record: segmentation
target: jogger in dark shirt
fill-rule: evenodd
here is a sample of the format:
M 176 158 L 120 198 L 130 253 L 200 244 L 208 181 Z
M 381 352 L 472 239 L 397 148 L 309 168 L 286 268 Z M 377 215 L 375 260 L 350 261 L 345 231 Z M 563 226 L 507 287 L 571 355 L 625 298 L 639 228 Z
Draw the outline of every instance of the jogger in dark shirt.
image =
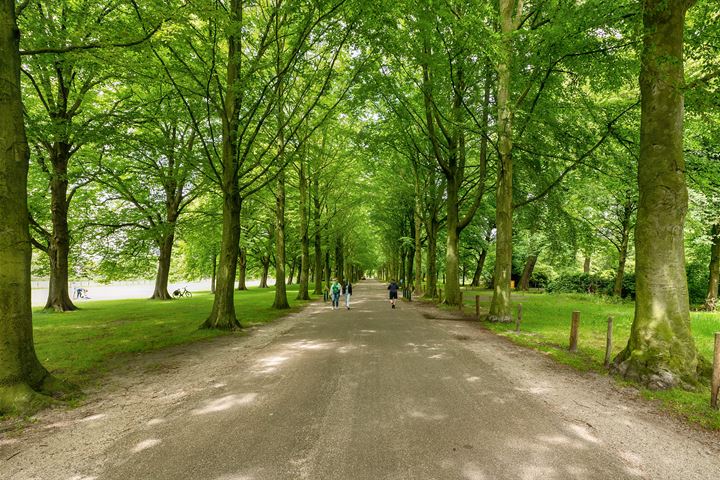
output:
M 396 280 L 392 280 L 390 284 L 389 284 L 387 288 L 389 291 L 389 297 L 391 305 L 391 308 L 395 309 L 395 304 L 398 297 L 398 284 L 394 281 Z

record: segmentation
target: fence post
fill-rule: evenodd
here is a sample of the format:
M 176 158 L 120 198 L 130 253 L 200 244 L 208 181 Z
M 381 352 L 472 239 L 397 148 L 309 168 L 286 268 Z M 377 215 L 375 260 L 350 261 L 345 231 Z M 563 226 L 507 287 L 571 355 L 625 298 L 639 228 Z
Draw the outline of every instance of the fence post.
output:
M 720 332 L 716 332 L 715 335 L 714 352 L 713 371 L 711 391 L 711 407 L 717 410 L 718 408 L 718 395 L 720 392 Z
M 573 311 L 572 314 L 571 331 L 570 335 L 569 350 L 571 352 L 577 352 L 578 330 L 579 330 L 580 312 L 578 311 Z
M 606 350 L 604 362 L 604 366 L 608 368 L 611 360 L 612 350 L 613 323 L 613 317 L 609 315 L 608 319 L 607 334 L 606 346 Z
M 479 295 L 475 295 L 475 300 L 476 318 L 479 319 L 480 317 L 480 297 Z
M 517 307 L 517 315 L 516 319 L 515 332 L 518 333 L 520 332 L 520 327 L 522 319 L 522 304 L 518 304 Z
M 460 291 L 459 304 L 459 309 L 462 313 L 464 310 L 464 304 L 463 297 L 463 293 L 464 292 Z

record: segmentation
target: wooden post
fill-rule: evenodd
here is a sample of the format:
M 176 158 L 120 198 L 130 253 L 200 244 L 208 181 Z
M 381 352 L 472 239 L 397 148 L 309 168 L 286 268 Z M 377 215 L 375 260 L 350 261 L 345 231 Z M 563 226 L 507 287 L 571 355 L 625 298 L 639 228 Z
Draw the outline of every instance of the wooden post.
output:
M 522 304 L 518 304 L 517 307 L 517 315 L 516 319 L 515 332 L 518 333 L 520 332 L 520 328 L 522 317 Z
M 438 303 L 442 303 L 442 289 L 438 289 Z
M 720 392 L 720 332 L 716 332 L 715 335 L 714 354 L 713 369 L 711 392 L 711 408 L 718 410 L 718 396 Z
M 459 309 L 462 313 L 464 309 L 463 293 L 464 292 L 460 291 L 459 305 Z
M 613 324 L 613 317 L 609 315 L 608 320 L 607 333 L 606 346 L 606 350 L 604 362 L 604 366 L 607 368 L 610 364 L 612 352 L 612 346 Z
M 480 317 L 480 297 L 479 295 L 475 295 L 475 300 L 476 318 L 479 319 Z
M 570 332 L 569 352 L 577 352 L 577 345 L 578 335 L 580 316 L 580 311 L 573 311 L 572 313 L 571 334 Z

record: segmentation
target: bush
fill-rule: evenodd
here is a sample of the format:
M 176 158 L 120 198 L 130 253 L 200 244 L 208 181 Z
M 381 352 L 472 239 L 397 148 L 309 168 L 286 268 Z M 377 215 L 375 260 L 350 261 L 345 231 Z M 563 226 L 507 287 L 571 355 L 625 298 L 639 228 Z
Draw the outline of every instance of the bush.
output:
M 623 277 L 622 292 L 621 294 L 622 298 L 628 298 L 635 299 L 636 290 L 635 285 L 635 281 L 636 277 L 634 272 L 626 272 Z M 613 286 L 611 285 L 611 294 Z
M 613 283 L 613 279 L 603 275 L 580 273 L 570 273 L 561 275 L 547 285 L 547 291 L 553 293 L 592 293 L 607 294 L 612 292 Z
M 691 304 L 702 304 L 704 303 L 708 288 L 708 266 L 698 262 L 694 262 L 686 265 L 686 270 L 688 282 L 688 291 Z
M 615 277 L 611 274 L 597 274 L 572 273 L 561 275 L 547 285 L 547 291 L 554 293 L 590 293 L 611 296 L 613 293 Z M 635 299 L 635 274 L 631 272 L 624 273 L 621 297 Z
M 531 288 L 547 288 L 550 281 L 548 274 L 542 271 L 538 272 L 537 271 L 532 273 L 529 284 Z

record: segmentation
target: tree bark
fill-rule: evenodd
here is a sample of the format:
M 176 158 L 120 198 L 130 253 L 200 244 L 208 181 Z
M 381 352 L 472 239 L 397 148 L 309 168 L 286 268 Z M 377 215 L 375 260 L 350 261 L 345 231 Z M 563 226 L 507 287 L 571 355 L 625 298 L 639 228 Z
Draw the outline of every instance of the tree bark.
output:
M 70 386 L 63 385 L 42 366 L 35 353 L 33 337 L 31 301 L 31 243 L 29 233 L 29 217 L 27 205 L 27 179 L 29 159 L 29 151 L 24 125 L 20 85 L 19 31 L 15 19 L 15 2 L 11 0 L 0 0 L 0 133 L 0 203 L 3 207 L 3 213 L 0 217 L 0 286 L 0 383 L 0 414 L 30 411 L 51 401 L 50 397 L 42 394 L 59 394 Z
M 431 220 L 430 222 L 430 227 L 427 232 L 427 238 L 428 242 L 427 249 L 427 288 L 425 292 L 425 297 L 430 298 L 435 298 L 437 295 L 437 281 L 438 277 L 437 264 L 437 237 L 439 226 L 437 223 Z
M 588 274 L 590 273 L 591 265 L 591 257 L 589 254 L 585 256 L 584 260 L 583 269 L 583 273 Z
M 56 142 L 50 156 L 52 167 L 52 175 L 50 183 L 51 203 L 51 215 L 53 228 L 47 251 L 50 262 L 50 276 L 48 298 L 44 308 L 60 312 L 78 310 L 70 299 L 68 286 L 69 280 L 69 250 L 70 246 L 68 222 L 68 213 L 69 205 L 67 193 L 68 189 L 68 176 L 67 169 L 70 156 L 70 145 L 64 142 Z
M 315 275 L 314 290 L 314 294 L 319 295 L 323 293 L 322 287 L 323 273 L 322 253 L 320 215 L 321 217 L 321 203 L 319 197 L 319 181 L 316 176 L 313 180 L 313 200 L 314 212 L 313 216 L 314 226 L 314 269 Z
M 295 274 L 296 267 L 297 261 L 297 257 L 293 256 L 293 257 L 289 264 L 290 268 L 287 278 L 287 280 L 286 284 L 288 285 L 292 285 Z
M 217 266 L 217 255 L 213 254 L 212 260 L 212 264 L 211 285 L 211 293 L 214 295 L 216 292 L 216 288 Z
M 627 258 L 629 243 L 629 228 L 623 231 L 619 249 L 618 250 L 619 255 L 618 266 L 614 282 L 613 295 L 617 297 L 621 297 L 624 277 L 624 272 Z
M 458 195 L 459 186 L 454 175 L 449 175 L 447 179 L 447 232 L 446 255 L 446 266 L 445 303 L 452 306 L 459 305 L 460 299 L 459 270 L 459 243 L 458 218 L 459 214 Z
M 342 237 L 337 237 L 335 245 L 335 278 L 337 278 L 338 282 L 343 283 L 344 277 L 344 245 Z
M 158 246 L 159 248 L 158 267 L 154 291 L 151 299 L 166 300 L 172 299 L 172 297 L 168 291 L 169 271 L 170 271 L 172 251 L 174 242 L 174 224 L 173 226 L 173 232 L 168 234 L 160 241 Z
M 477 258 L 476 268 L 473 275 L 473 279 L 471 285 L 473 287 L 479 287 L 480 285 L 481 276 L 484 266 L 488 251 L 487 248 L 483 248 Z
M 268 279 L 270 263 L 270 255 L 264 255 L 261 259 L 262 270 L 259 288 L 268 288 Z
M 690 329 L 689 302 L 685 264 L 683 229 L 688 202 L 683 151 L 683 90 L 684 86 L 683 51 L 684 17 L 689 4 L 686 0 L 645 0 L 643 6 L 644 41 L 640 77 L 641 101 L 640 157 L 638 164 L 639 200 L 635 238 L 636 256 L 636 298 L 635 315 L 627 347 L 614 359 L 614 368 L 624 376 L 654 388 L 666 388 L 697 384 L 698 355 Z
M 423 288 L 422 281 L 423 277 L 422 272 L 422 222 L 420 188 L 419 175 L 416 166 L 415 168 L 415 194 L 414 223 L 415 240 L 414 257 L 414 261 L 415 265 L 414 270 L 415 275 L 414 282 L 414 294 L 420 297 L 423 293 Z
M 530 254 L 527 258 L 526 262 L 519 284 L 519 289 L 525 291 L 529 291 L 529 285 L 532 274 L 538 258 L 538 254 Z
M 720 283 L 720 225 L 714 224 L 711 230 L 712 243 L 711 250 L 711 258 L 709 266 L 709 275 L 708 290 L 703 308 L 707 311 L 715 311 L 717 306 L 718 291 Z
M 238 263 L 238 285 L 237 290 L 242 291 L 247 290 L 246 282 L 247 270 L 247 252 L 245 248 L 240 248 L 239 252 Z
M 502 58 L 498 66 L 498 91 L 497 96 L 498 112 L 499 160 L 496 193 L 496 255 L 493 285 L 494 290 L 488 320 L 494 322 L 512 322 L 510 298 L 510 285 L 512 265 L 512 188 L 513 176 L 512 153 L 512 118 L 513 114 L 510 100 L 512 51 L 511 36 L 515 28 L 513 24 L 513 15 L 514 0 L 500 0 L 501 50 Z
M 233 25 L 228 36 L 228 48 L 227 83 L 224 102 L 224 111 L 221 116 L 223 137 L 222 146 L 223 227 L 220 257 L 214 302 L 210 317 L 203 323 L 202 328 L 225 329 L 229 330 L 242 328 L 236 316 L 234 302 L 234 285 L 237 263 L 241 230 L 240 226 L 241 198 L 239 190 L 238 177 L 237 139 L 240 108 L 240 101 L 238 80 L 242 47 L 239 34 L 242 17 L 242 0 L 231 0 L 230 18 Z
M 275 298 L 272 307 L 276 309 L 285 309 L 290 308 L 287 297 L 287 291 L 285 281 L 285 263 L 286 257 L 285 234 L 285 203 L 286 199 L 285 188 L 285 176 L 284 172 L 280 172 L 277 178 L 276 207 L 275 250 Z
M 330 250 L 329 245 L 325 253 L 325 277 L 326 285 L 330 286 L 331 282 L 331 265 Z

